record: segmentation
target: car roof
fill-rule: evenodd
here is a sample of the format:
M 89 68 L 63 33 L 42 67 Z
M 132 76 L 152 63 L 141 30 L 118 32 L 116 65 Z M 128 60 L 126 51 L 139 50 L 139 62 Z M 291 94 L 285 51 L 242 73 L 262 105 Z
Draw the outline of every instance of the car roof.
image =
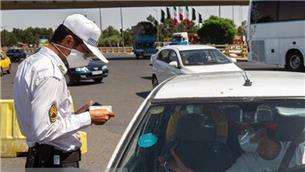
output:
M 177 49 L 179 51 L 191 50 L 206 49 L 216 49 L 216 48 L 211 46 L 205 45 L 169 45 L 164 47 L 160 50 L 167 49 Z
M 214 98 L 225 97 L 277 97 L 298 96 L 305 97 L 305 73 L 272 71 L 245 71 L 248 77 L 252 83 L 251 86 L 244 86 L 245 81 L 244 76 L 245 78 L 244 72 L 228 72 L 210 73 L 206 73 L 187 75 L 181 75 L 169 80 L 163 86 L 162 84 L 155 94 L 154 99 L 166 99 L 189 98 L 209 98 L 216 97 Z

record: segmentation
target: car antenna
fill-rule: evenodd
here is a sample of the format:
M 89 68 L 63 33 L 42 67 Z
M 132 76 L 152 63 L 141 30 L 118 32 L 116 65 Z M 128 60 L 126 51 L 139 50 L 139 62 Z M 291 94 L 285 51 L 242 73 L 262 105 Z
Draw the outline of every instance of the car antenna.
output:
M 245 86 L 252 86 L 252 83 L 248 77 L 246 72 L 244 69 L 242 75 L 245 81 L 246 82 L 242 85 Z

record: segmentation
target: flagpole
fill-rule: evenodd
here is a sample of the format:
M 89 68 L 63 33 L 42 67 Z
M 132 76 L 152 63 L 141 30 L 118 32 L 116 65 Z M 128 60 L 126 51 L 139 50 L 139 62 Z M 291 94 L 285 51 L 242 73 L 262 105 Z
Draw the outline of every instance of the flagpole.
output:
M 158 10 L 156 9 L 152 9 L 155 11 L 156 15 L 156 16 L 155 20 L 158 21 L 159 17 L 158 16 Z M 157 33 L 157 41 L 160 40 L 159 36 L 159 32 L 158 25 L 156 25 Z M 161 21 L 160 22 L 161 24 Z M 156 22 L 156 23 L 157 23 L 158 22 Z

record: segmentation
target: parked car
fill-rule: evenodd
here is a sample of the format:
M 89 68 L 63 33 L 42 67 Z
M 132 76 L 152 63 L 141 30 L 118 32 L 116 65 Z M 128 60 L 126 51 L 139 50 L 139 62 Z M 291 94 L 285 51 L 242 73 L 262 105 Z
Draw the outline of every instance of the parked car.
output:
M 6 56 L 4 52 L 1 50 L 0 51 L 0 76 L 2 76 L 5 71 L 7 74 L 10 74 L 11 63 L 10 58 Z
M 153 87 L 154 87 L 165 80 L 175 75 L 208 72 L 238 71 L 242 70 L 229 58 L 224 55 L 218 50 L 214 47 L 202 45 L 176 45 L 174 46 L 168 46 L 164 47 L 156 54 L 151 57 L 152 71 L 153 69 L 152 79 L 152 83 Z
M 246 73 L 242 72 L 228 72 L 205 74 L 182 75 L 174 77 L 157 86 L 147 97 L 134 115 L 121 138 L 108 164 L 107 169 L 123 169 L 130 172 L 141 171 L 150 172 L 169 171 L 168 166 L 178 158 L 190 171 L 223 172 L 234 164 L 243 152 L 238 141 L 242 126 L 248 125 L 270 127 L 270 132 L 276 141 L 290 144 L 291 141 L 300 146 L 299 143 L 304 142 L 305 114 L 305 98 L 304 85 L 305 75 L 301 73 L 266 71 L 250 71 Z M 295 166 L 296 171 L 305 171 L 305 166 Z M 257 171 L 264 171 L 264 166 L 259 166 L 255 169 L 263 169 Z M 292 169 L 287 169 L 286 172 L 292 172 Z
M 10 58 L 12 62 L 19 62 L 25 59 L 27 56 L 24 50 L 23 49 L 15 48 L 11 48 L 7 50 L 6 55 Z
M 101 82 L 103 79 L 104 78 L 108 76 L 109 70 L 106 64 L 101 61 L 100 59 L 96 58 L 92 58 L 87 66 L 75 68 L 69 68 L 68 71 L 65 76 L 67 84 L 70 85 L 74 83 L 79 82 L 83 80 L 89 80 L 93 79 L 96 82 Z

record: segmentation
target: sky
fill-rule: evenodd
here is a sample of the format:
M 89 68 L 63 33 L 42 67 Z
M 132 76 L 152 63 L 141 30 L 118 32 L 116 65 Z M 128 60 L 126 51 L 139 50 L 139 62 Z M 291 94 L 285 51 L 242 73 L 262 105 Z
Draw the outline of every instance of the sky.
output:
M 97 25 L 104 29 L 109 26 L 113 26 L 117 29 L 121 28 L 120 8 L 101 8 L 100 10 L 98 8 L 94 9 L 78 9 L 34 10 L 1 10 L 1 30 L 5 29 L 10 31 L 14 28 L 19 28 L 23 29 L 29 27 L 50 27 L 54 29 L 65 19 L 68 15 L 78 13 L 86 15 L 90 19 L 94 21 Z M 166 12 L 166 7 L 131 7 L 129 8 L 122 8 L 123 20 L 123 29 L 130 28 L 135 25 L 140 21 L 145 21 L 147 16 L 152 15 L 160 21 L 161 13 L 161 8 Z M 221 17 L 232 19 L 234 13 L 234 20 L 235 24 L 239 26 L 242 21 L 247 19 L 248 13 L 248 6 L 221 6 Z M 191 16 L 191 9 L 194 8 L 202 15 L 203 20 L 207 19 L 211 15 L 219 15 L 219 6 L 209 6 L 205 7 L 195 6 L 194 7 L 190 6 L 189 8 Z M 99 10 L 101 13 L 101 25 L 100 23 Z M 198 21 L 198 15 L 197 17 L 197 23 Z M 182 8 L 185 10 L 185 7 Z

